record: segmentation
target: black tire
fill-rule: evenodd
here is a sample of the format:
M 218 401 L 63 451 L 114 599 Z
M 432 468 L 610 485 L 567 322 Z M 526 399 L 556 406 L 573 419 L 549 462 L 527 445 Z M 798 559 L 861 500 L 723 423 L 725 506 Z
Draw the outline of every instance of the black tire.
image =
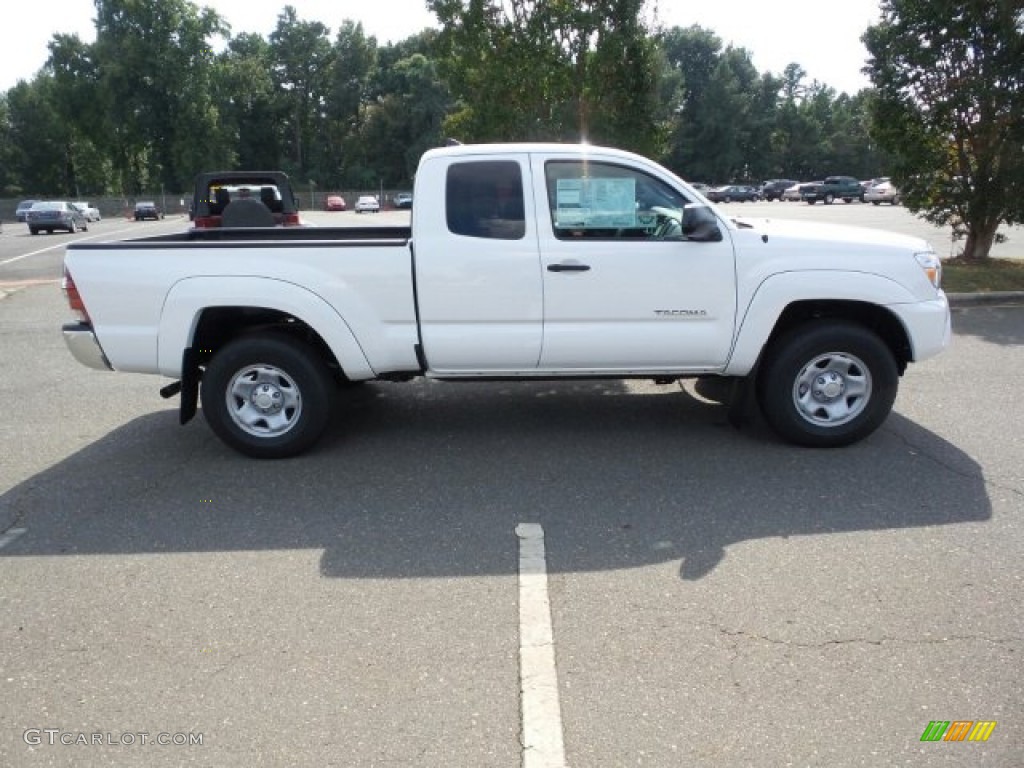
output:
M 330 373 L 321 357 L 305 343 L 284 334 L 273 333 L 239 338 L 227 344 L 210 361 L 202 377 L 202 405 L 205 418 L 214 432 L 229 446 L 248 456 L 271 459 L 295 456 L 310 448 L 320 438 L 330 419 L 333 386 Z M 263 397 L 263 403 L 256 402 L 256 397 Z
M 877 200 L 873 200 L 872 203 L 873 205 L 878 206 L 880 203 L 881 202 Z
M 37 228 L 30 228 L 30 234 L 33 235 L 38 235 L 39 231 Z
M 805 324 L 791 330 L 771 345 L 758 377 L 757 392 L 760 406 L 765 419 L 783 439 L 799 445 L 824 448 L 845 446 L 862 439 L 876 430 L 890 414 L 897 392 L 899 375 L 893 353 L 877 335 L 862 326 L 840 321 Z

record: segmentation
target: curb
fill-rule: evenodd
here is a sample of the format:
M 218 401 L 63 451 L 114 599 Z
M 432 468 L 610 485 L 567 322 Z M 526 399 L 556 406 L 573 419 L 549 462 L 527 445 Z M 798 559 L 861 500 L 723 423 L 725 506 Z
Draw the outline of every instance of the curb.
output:
M 968 293 L 957 293 L 947 294 L 947 298 L 951 307 L 955 308 L 981 306 L 1009 306 L 1024 305 L 1024 292 L 1018 291 L 1004 291 L 1000 292 Z

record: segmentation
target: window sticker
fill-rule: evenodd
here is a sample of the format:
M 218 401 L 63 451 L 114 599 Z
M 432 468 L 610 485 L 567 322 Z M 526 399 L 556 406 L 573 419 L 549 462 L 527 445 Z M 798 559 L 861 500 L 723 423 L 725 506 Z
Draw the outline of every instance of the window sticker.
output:
M 588 229 L 595 228 L 628 228 L 637 226 L 636 196 L 636 182 L 634 178 L 582 178 L 578 179 L 557 179 L 556 191 L 555 227 L 560 228 Z

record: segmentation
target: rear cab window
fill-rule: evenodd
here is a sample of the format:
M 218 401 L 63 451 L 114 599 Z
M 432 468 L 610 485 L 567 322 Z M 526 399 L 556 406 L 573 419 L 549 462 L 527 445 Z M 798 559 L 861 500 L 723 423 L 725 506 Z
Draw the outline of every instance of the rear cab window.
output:
M 445 188 L 446 225 L 452 234 L 469 237 L 508 240 L 524 239 L 526 230 L 523 179 L 520 164 L 515 161 L 467 161 L 454 163 L 448 167 Z

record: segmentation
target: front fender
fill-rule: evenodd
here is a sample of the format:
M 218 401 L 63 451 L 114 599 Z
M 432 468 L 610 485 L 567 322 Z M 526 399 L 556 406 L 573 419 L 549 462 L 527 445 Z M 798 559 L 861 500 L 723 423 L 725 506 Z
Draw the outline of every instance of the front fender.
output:
M 171 378 L 180 378 L 182 371 L 182 351 L 191 345 L 202 310 L 216 307 L 247 307 L 276 310 L 292 316 L 306 324 L 324 340 L 347 375 L 353 379 L 373 378 L 375 374 L 350 327 L 337 311 L 316 294 L 298 285 L 274 278 L 209 276 L 185 278 L 175 283 L 165 297 L 159 322 L 157 356 L 160 373 Z
M 898 282 L 874 273 L 835 270 L 819 271 L 806 271 L 777 273 L 765 279 L 754 292 L 738 325 L 731 353 L 724 374 L 743 376 L 751 371 L 783 312 L 791 304 L 802 301 L 845 301 L 860 302 L 883 307 L 894 304 L 916 303 L 920 300 Z

